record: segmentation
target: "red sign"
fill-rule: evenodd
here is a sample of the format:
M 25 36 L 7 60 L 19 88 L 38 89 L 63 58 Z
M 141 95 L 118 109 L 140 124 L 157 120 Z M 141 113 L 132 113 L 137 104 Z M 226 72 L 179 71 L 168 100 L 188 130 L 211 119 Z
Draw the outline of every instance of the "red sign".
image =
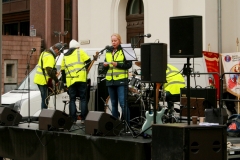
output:
M 219 65 L 219 53 L 203 51 L 204 58 L 206 63 L 207 71 L 210 72 L 215 72 L 219 73 L 220 72 Z M 218 74 L 209 74 L 209 78 L 208 76 L 209 82 L 209 86 L 211 86 L 217 89 L 217 97 L 219 100 L 219 80 L 220 78 Z

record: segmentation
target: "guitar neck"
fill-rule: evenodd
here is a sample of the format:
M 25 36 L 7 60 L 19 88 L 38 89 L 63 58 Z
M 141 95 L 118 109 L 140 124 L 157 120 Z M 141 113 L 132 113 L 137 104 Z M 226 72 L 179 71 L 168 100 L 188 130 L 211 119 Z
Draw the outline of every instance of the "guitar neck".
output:
M 87 70 L 87 72 L 88 74 L 90 70 L 94 63 L 97 59 L 99 52 L 96 52 L 96 55 L 95 55 L 93 60 L 91 62 Z

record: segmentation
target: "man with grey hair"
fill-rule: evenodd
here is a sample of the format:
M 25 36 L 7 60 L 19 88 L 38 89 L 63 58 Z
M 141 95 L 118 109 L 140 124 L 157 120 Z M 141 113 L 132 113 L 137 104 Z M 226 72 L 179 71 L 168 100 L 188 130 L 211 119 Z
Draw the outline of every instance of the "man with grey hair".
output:
M 41 93 L 42 102 L 41 103 L 41 109 L 46 109 L 48 108 L 48 104 L 49 98 L 48 99 L 49 91 L 49 87 L 53 87 L 51 82 L 54 80 L 56 86 L 58 83 L 58 79 L 56 75 L 57 73 L 57 71 L 55 67 L 55 60 L 56 56 L 60 55 L 60 52 L 63 47 L 61 43 L 56 43 L 56 44 L 52 46 L 47 50 L 45 50 L 42 52 L 38 61 L 37 68 L 34 79 L 34 83 L 36 83 Z

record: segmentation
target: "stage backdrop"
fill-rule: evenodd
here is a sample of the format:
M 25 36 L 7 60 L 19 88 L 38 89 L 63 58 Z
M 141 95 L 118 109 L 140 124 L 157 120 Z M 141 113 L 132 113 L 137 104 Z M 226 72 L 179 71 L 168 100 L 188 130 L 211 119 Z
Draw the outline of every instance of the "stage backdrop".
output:
M 219 71 L 219 53 L 204 51 L 203 50 L 203 54 L 205 61 L 208 73 L 209 72 L 215 72 L 219 73 L 220 69 Z M 209 80 L 209 86 L 211 86 L 217 89 L 217 99 L 219 99 L 219 78 L 220 78 L 218 74 L 209 74 L 208 78 Z
M 236 96 L 239 96 L 240 94 L 240 77 L 238 73 L 240 72 L 240 52 L 235 52 L 231 53 L 223 53 L 221 54 L 222 58 L 222 62 L 224 71 L 224 73 L 231 72 L 235 72 L 231 74 L 225 74 L 225 79 L 227 91 L 231 93 Z

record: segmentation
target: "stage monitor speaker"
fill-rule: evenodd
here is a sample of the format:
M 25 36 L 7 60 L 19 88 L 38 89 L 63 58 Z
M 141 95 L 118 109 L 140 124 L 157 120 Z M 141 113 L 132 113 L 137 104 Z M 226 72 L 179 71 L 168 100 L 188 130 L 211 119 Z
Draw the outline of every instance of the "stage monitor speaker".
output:
M 103 136 L 110 135 L 119 135 L 119 133 L 123 127 L 123 126 L 122 122 L 111 115 L 103 112 L 95 111 L 90 111 L 87 116 L 85 120 L 85 132 L 86 134 L 95 135 L 105 135 Z
M 18 125 L 19 123 L 22 119 L 22 118 L 21 114 L 20 114 L 16 111 L 8 107 L 0 107 L 0 125 L 3 126 L 11 126 Z
M 195 15 L 191 16 L 184 16 L 170 17 L 170 58 L 189 58 L 202 57 L 202 16 L 198 16 Z
M 152 150 L 153 155 L 152 159 L 155 160 L 211 160 L 209 159 L 225 160 L 227 155 L 226 156 L 227 147 L 226 143 L 227 139 L 226 132 L 226 126 L 222 125 L 210 126 L 188 125 L 184 123 L 176 123 L 174 124 L 164 124 L 158 125 L 154 124 L 152 130 L 152 144 L 153 152 Z
M 166 81 L 167 60 L 167 44 L 163 43 L 143 43 L 145 44 L 141 44 L 141 81 L 144 82 L 158 82 L 165 83 Z
M 65 113 L 61 111 L 57 110 L 43 109 L 40 114 L 39 117 L 39 130 L 60 130 L 58 129 L 70 130 L 71 127 L 73 123 L 70 116 Z

